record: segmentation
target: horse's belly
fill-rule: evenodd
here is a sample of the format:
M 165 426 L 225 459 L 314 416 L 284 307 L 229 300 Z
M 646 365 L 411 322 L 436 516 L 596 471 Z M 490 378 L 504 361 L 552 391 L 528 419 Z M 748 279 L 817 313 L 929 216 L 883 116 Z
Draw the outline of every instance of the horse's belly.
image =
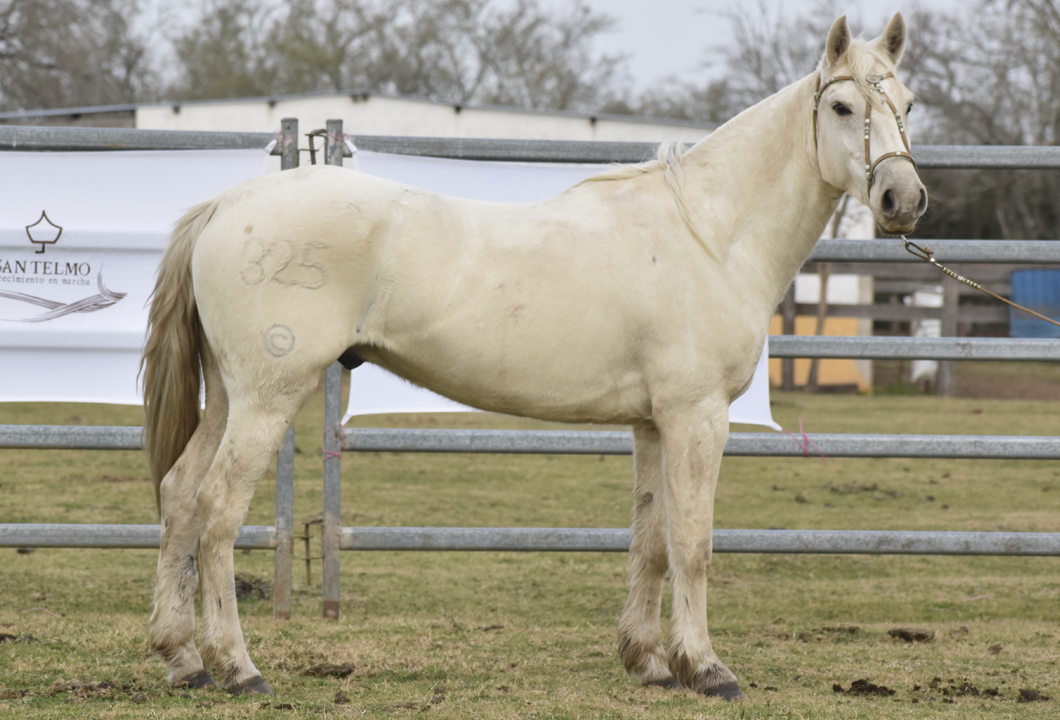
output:
M 481 334 L 475 341 L 439 336 L 424 338 L 415 343 L 396 343 L 389 348 L 371 347 L 357 348 L 358 355 L 416 384 L 462 403 L 485 410 L 557 421 L 627 424 L 638 422 L 649 416 L 651 404 L 641 371 L 626 361 L 625 353 L 610 352 L 606 346 L 591 348 L 583 341 L 565 346 L 555 338 L 542 338 L 529 334 L 513 340 L 511 332 L 492 335 Z

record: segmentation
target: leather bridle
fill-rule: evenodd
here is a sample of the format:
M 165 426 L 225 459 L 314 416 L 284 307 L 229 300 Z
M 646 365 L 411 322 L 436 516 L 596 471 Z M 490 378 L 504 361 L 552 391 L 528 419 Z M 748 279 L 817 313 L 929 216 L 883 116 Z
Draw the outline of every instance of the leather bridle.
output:
M 870 193 L 874 178 L 876 167 L 884 160 L 895 157 L 907 159 L 916 169 L 917 165 L 911 154 L 910 144 L 903 120 L 897 108 L 882 87 L 882 80 L 895 77 L 891 71 L 883 75 L 867 75 L 865 80 L 872 89 L 880 94 L 892 112 L 905 147 L 905 151 L 895 151 L 882 154 L 874 162 L 871 157 L 870 144 L 872 103 L 870 99 L 866 99 L 864 126 L 864 147 L 867 190 Z M 818 89 L 814 97 L 813 120 L 813 128 L 816 153 L 818 150 L 818 107 L 824 91 L 833 84 L 843 81 L 857 81 L 850 75 L 832 77 L 822 85 L 818 76 Z
M 867 190 L 871 191 L 875 169 L 882 161 L 894 157 L 907 159 L 916 169 L 917 165 L 911 154 L 911 149 L 904 123 L 898 110 L 882 87 L 882 80 L 895 77 L 889 72 L 883 75 L 867 75 L 865 79 L 871 88 L 880 94 L 893 113 L 906 150 L 884 153 L 873 162 L 871 158 L 870 144 L 872 103 L 867 98 L 864 123 L 864 143 Z M 932 264 L 943 273 L 956 280 L 1047 322 L 1060 326 L 1060 322 L 1017 304 L 995 293 L 942 265 L 934 257 L 934 253 L 929 247 L 921 246 L 901 235 L 906 250 L 915 256 Z M 818 107 L 824 91 L 833 84 L 843 81 L 855 81 L 854 76 L 847 75 L 833 77 L 822 85 L 818 76 L 818 89 L 814 98 L 813 125 L 815 152 L 818 152 Z

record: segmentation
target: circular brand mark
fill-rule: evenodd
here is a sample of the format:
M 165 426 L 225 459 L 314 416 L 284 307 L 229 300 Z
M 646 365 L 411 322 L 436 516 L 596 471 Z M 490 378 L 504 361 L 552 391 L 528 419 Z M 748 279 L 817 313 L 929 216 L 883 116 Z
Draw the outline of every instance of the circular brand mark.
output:
M 264 346 L 267 352 L 274 357 L 278 358 L 286 356 L 293 350 L 296 343 L 296 339 L 295 335 L 291 329 L 285 326 L 276 324 L 272 326 L 264 335 Z

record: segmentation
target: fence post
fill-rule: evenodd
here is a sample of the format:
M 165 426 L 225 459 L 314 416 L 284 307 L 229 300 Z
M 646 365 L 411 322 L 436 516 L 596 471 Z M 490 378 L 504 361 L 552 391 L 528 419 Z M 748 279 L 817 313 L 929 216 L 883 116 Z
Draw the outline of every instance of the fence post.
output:
M 323 473 L 324 477 L 322 539 L 322 587 L 323 619 L 338 621 L 340 589 L 339 583 L 340 569 L 339 563 L 341 534 L 340 525 L 342 426 L 341 392 L 342 366 L 336 361 L 325 372 L 325 430 L 323 454 Z M 341 166 L 343 157 L 343 125 L 341 120 L 327 120 L 326 164 Z
M 284 118 L 281 122 L 281 141 L 282 145 L 281 166 L 281 170 L 296 169 L 299 165 L 299 151 L 298 144 L 299 140 L 298 131 L 298 120 L 295 118 Z
M 275 522 L 277 542 L 274 559 L 274 603 L 273 614 L 275 620 L 289 620 L 291 613 L 292 572 L 293 556 L 293 485 L 294 463 L 294 425 L 292 424 L 277 455 L 276 474 L 276 501 Z M 299 164 L 298 143 L 298 119 L 286 118 L 281 121 L 281 171 L 297 168 Z
M 275 550 L 274 571 L 274 620 L 290 620 L 292 595 L 293 538 L 293 484 L 294 462 L 294 428 L 293 423 L 288 430 L 277 457 L 276 484 L 276 508 L 275 521 L 277 545 Z
M 956 280 L 944 275 L 942 279 L 943 291 L 943 299 L 941 333 L 942 337 L 957 337 L 959 333 L 959 310 L 960 284 Z M 956 393 L 956 362 L 944 360 L 939 362 L 937 381 L 937 395 L 944 397 L 954 397 Z
M 796 304 L 794 294 L 794 281 L 786 291 L 781 301 L 782 335 L 796 335 Z M 782 375 L 781 390 L 788 391 L 793 390 L 795 385 L 794 372 L 794 359 L 785 357 L 782 361 Z

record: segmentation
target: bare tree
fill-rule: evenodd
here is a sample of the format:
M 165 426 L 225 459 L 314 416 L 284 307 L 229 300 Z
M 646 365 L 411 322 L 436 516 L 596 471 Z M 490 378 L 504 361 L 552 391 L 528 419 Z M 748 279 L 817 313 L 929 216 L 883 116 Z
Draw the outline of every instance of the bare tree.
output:
M 915 12 L 912 21 L 913 35 L 905 62 L 910 85 L 918 94 L 927 119 L 918 121 L 919 141 L 952 144 L 1017 145 L 1054 145 L 1060 143 L 1060 14 L 1054 0 L 981 0 L 966 13 Z M 933 208 L 923 224 L 923 232 L 944 237 L 1060 238 L 1060 180 L 1051 172 L 947 172 L 945 176 L 927 171 L 925 175 L 933 194 Z
M 129 102 L 144 95 L 151 79 L 146 59 L 146 45 L 131 29 L 129 20 L 137 14 L 137 0 L 0 0 L 0 108 L 12 110 L 78 106 Z
M 224 98 L 263 95 L 273 92 L 276 72 L 264 47 L 270 24 L 274 21 L 275 11 L 258 0 L 208 0 L 202 15 L 192 27 L 174 40 L 175 61 L 179 69 L 176 82 L 170 87 L 168 94 L 177 99 Z
M 720 15 L 731 27 L 725 43 L 712 49 L 723 58 L 726 74 L 702 84 L 672 78 L 656 87 L 648 90 L 629 104 L 628 112 L 666 117 L 721 123 L 799 79 L 813 70 L 823 50 L 821 38 L 826 37 L 831 23 L 838 14 L 833 0 L 818 0 L 813 10 L 805 15 L 791 17 L 783 12 L 783 4 L 778 0 L 759 0 L 753 5 L 734 2 Z M 712 66 L 705 62 L 701 70 L 710 71 Z
M 255 0 L 214 0 L 203 21 L 177 39 L 180 80 L 172 90 L 185 99 L 322 90 L 363 90 L 421 96 L 457 103 L 478 102 L 555 109 L 595 109 L 612 98 L 623 58 L 594 53 L 591 40 L 611 27 L 614 21 L 578 1 L 555 13 L 536 0 L 501 3 L 490 0 L 288 0 L 267 8 Z
M 767 0 L 758 0 L 754 11 L 741 4 L 735 4 L 726 14 L 732 29 L 732 43 L 724 49 L 731 93 L 730 103 L 741 108 L 748 107 L 788 86 L 811 72 L 817 64 L 823 50 L 822 38 L 826 37 L 832 22 L 837 16 L 833 2 L 826 0 L 819 1 L 810 13 L 793 18 L 784 13 L 782 3 L 775 6 Z
M 732 89 L 727 79 L 716 80 L 700 86 L 672 78 L 643 92 L 633 103 L 608 109 L 626 114 L 636 114 L 654 117 L 664 117 L 701 122 L 720 124 L 728 120 L 746 107 Z

